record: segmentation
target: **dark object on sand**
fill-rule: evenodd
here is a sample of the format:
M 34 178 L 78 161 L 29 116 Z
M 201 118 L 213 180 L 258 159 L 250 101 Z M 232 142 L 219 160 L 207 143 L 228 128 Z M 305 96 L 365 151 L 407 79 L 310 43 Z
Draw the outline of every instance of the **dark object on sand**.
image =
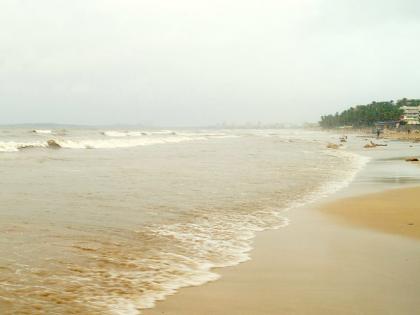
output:
M 338 148 L 342 145 L 332 143 L 328 143 L 326 147 L 330 149 L 340 149 Z
M 387 146 L 387 144 L 377 144 L 371 141 L 369 141 L 371 142 L 367 144 L 363 147 L 366 148 L 373 148 L 379 146 Z
M 405 161 L 410 162 L 416 162 L 420 160 L 417 158 L 406 158 Z
M 48 144 L 48 148 L 57 149 L 61 148 L 61 146 L 54 140 L 48 140 L 47 143 Z

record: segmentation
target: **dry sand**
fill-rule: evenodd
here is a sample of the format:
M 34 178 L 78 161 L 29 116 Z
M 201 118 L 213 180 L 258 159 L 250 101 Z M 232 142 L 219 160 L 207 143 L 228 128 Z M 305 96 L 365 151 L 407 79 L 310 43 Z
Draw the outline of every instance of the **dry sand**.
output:
M 166 314 L 195 315 L 226 314 L 230 315 L 249 314 L 388 314 L 419 314 L 420 306 L 420 267 L 419 206 L 414 197 L 420 193 L 420 188 L 393 191 L 357 198 L 341 200 L 322 207 L 322 212 L 311 209 L 301 209 L 290 212 L 291 226 L 278 230 L 261 233 L 257 238 L 251 261 L 232 268 L 217 270 L 222 276 L 221 280 L 199 287 L 185 288 L 175 295 L 158 304 L 155 309 L 144 311 L 146 315 Z M 337 224 L 337 220 L 354 224 Z

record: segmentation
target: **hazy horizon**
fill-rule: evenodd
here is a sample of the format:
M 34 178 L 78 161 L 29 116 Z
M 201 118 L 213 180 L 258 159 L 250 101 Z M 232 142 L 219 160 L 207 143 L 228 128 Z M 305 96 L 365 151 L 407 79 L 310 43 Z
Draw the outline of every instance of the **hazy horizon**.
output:
M 307 124 L 311 125 L 311 122 L 297 123 L 272 123 L 252 122 L 239 123 L 234 123 L 230 124 L 226 122 L 206 125 L 156 125 L 151 124 L 149 125 L 139 123 L 137 124 L 119 123 L 97 124 L 88 124 L 45 122 L 2 123 L 0 123 L 0 127 L 35 128 L 33 129 L 40 128 L 81 128 L 125 128 L 129 129 L 133 128 L 156 129 L 195 129 L 200 128 L 207 129 L 205 128 L 214 129 L 245 129 L 249 128 L 254 129 L 263 129 L 276 128 L 283 129 L 304 128 Z
M 418 83 L 420 79 L 420 40 L 420 2 L 413 0 L 352 0 L 285 0 L 201 1 L 181 0 L 177 2 L 120 0 L 76 0 L 71 2 L 59 0 L 24 1 L 5 0 L 0 3 L 0 124 L 31 124 L 51 122 L 61 124 L 95 125 L 208 126 L 224 123 L 239 124 L 260 122 L 264 124 L 317 122 L 321 115 L 340 111 L 349 106 L 377 101 L 404 98 L 419 98 Z

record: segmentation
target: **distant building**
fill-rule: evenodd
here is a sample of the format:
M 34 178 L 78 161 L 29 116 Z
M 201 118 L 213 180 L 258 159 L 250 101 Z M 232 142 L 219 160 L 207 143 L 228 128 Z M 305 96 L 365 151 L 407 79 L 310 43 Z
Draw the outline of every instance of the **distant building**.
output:
M 407 124 L 412 125 L 416 125 L 420 124 L 420 106 L 402 106 L 401 108 L 403 111 L 403 115 L 401 119 L 401 120 Z

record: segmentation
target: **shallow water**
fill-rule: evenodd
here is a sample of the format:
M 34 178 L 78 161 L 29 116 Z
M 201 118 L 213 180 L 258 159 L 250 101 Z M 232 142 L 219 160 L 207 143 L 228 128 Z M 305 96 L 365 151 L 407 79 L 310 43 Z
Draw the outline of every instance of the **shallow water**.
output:
M 2 314 L 136 314 L 183 286 L 198 285 L 219 278 L 212 268 L 235 265 L 248 259 L 255 231 L 288 226 L 287 211 L 330 194 L 347 185 L 368 161 L 363 152 L 349 149 L 327 150 L 325 143 L 338 139 L 336 135 L 298 130 L 107 130 L 93 129 L 36 131 L 21 129 L 2 129 L 0 135 L 0 168 L 2 188 L 0 194 L 0 309 Z M 63 148 L 58 150 L 48 149 L 46 142 L 52 138 Z

